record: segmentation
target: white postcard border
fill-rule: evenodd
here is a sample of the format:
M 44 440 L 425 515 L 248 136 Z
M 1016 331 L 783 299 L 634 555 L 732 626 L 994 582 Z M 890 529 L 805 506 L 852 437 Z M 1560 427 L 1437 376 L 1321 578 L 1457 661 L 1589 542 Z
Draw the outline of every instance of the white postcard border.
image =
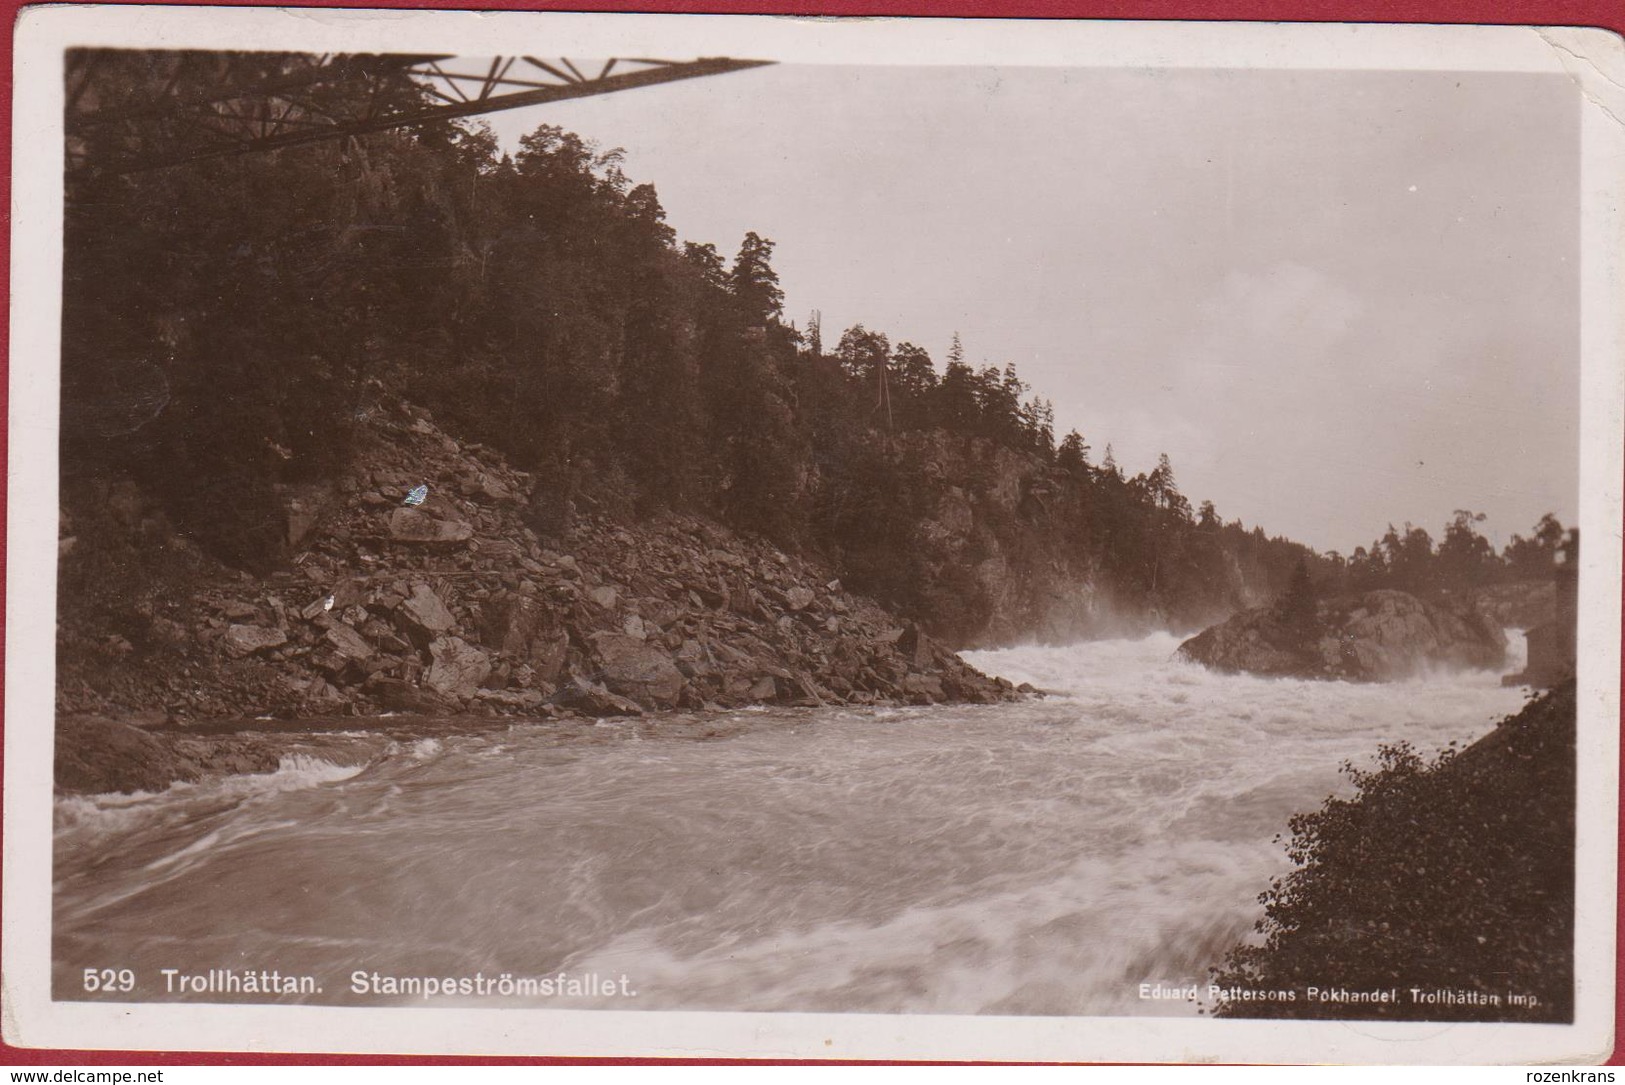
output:
M 1612 1046 L 1617 838 L 1622 449 L 1625 389 L 1620 263 L 1625 240 L 1625 55 L 1617 36 L 1598 30 L 1354 25 L 1124 23 L 932 19 L 824 20 L 747 16 L 613 15 L 81 6 L 26 9 L 18 22 L 15 70 L 4 834 L 3 1027 L 9 1044 L 58 1048 L 831 1059 L 1499 1063 L 1600 1060 Z M 61 247 L 62 50 L 77 45 L 359 51 L 502 51 L 517 31 L 533 28 L 570 41 L 576 55 L 726 54 L 818 63 L 1568 71 L 1584 93 L 1581 478 L 1582 577 L 1576 1019 L 1574 1025 L 1466 1024 L 957 1016 L 67 1003 L 50 1001 L 51 833 Z

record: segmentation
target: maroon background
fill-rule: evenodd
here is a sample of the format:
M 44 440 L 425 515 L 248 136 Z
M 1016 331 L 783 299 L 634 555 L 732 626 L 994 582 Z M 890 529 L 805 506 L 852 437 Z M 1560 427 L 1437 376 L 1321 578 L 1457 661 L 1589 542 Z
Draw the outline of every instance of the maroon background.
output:
M 797 4 L 780 0 L 579 0 L 552 3 L 541 0 L 489 0 L 480 4 L 434 0 L 373 0 L 361 4 L 338 0 L 274 0 L 281 7 L 390 8 L 431 9 L 824 15 L 1173 20 L 1577 25 L 1601 27 L 1625 34 L 1625 0 L 803 0 Z M 0 1041 L 0 1065 L 513 1065 L 643 1064 L 706 1065 L 729 1060 L 427 1056 L 190 1052 L 95 1051 L 17 1048 Z M 10 165 L 13 44 L 0 59 L 0 153 Z M 1607 1064 L 1625 1065 L 1618 1037 L 1625 1029 L 1624 960 L 1616 960 L 1615 1047 Z M 0 236 L 10 242 L 10 168 L 0 178 Z M 268 6 L 252 0 L 173 0 L 170 6 Z M 0 0 L 0 7 L 13 27 L 24 0 Z M 0 449 L 0 500 L 5 494 L 8 447 Z M 9 264 L 0 263 L 0 293 L 9 297 Z M 0 607 L 4 600 L 4 550 L 0 548 Z M 1625 862 L 1621 861 L 1619 902 L 1625 903 Z M 10 386 L 0 381 L 0 414 L 5 406 Z M 0 660 L 4 657 L 3 622 L 0 618 Z M 804 1060 L 824 1064 L 846 1064 L 836 1060 Z M 1625 907 L 1617 908 L 1616 923 L 1625 916 Z M 1621 834 L 1622 856 L 1625 861 L 1625 834 Z M 1622 749 L 1622 779 L 1625 775 L 1625 753 Z M 776 1063 L 784 1060 L 739 1060 Z

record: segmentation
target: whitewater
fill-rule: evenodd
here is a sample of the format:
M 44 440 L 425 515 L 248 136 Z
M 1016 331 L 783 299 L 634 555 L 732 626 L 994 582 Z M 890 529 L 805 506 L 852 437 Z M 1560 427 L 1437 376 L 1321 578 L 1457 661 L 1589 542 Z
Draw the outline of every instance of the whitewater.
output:
M 176 786 L 158 795 L 62 797 L 56 802 L 53 949 L 55 997 L 81 999 L 85 968 L 129 968 L 139 981 L 129 1000 L 169 999 L 160 974 L 260 969 L 313 977 L 319 991 L 274 995 L 274 1000 L 375 1005 L 424 999 L 356 992 L 350 976 L 625 976 L 619 989 L 507 997 L 508 1004 L 645 1009 L 1023 1014 L 1195 1014 L 1190 1002 L 1142 998 L 1142 984 L 1195 985 L 1251 930 L 1270 879 L 1290 869 L 1280 839 L 1289 817 L 1349 788 L 1339 764 L 1369 765 L 1380 743 L 1407 740 L 1425 753 L 1478 739 L 1525 700 L 1491 672 L 1448 673 L 1386 686 L 1266 679 L 1213 673 L 1174 658 L 1175 636 L 966 653 L 977 668 L 1054 692 L 1021 704 L 880 709 L 764 709 L 615 720 L 516 724 L 504 730 L 400 740 L 369 733 L 302 736 L 275 773 Z M 504 996 L 450 994 L 431 1004 L 505 1004 Z M 1522 637 L 1514 631 L 1507 671 L 1521 668 Z

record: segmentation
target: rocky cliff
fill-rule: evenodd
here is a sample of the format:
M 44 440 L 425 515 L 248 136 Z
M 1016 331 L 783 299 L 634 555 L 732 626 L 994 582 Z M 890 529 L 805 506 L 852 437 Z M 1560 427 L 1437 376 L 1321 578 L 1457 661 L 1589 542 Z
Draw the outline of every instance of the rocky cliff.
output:
M 313 718 L 407 712 L 435 715 L 599 716 L 668 708 L 992 701 L 1020 696 L 1007 682 L 983 676 L 916 627 L 843 587 L 829 569 L 697 517 L 669 516 L 632 526 L 586 514 L 560 538 L 537 535 L 536 481 L 487 448 L 455 442 L 421 409 L 399 402 L 375 408 L 345 475 L 286 488 L 284 505 L 290 565 L 258 576 L 221 566 L 177 534 L 132 485 L 65 481 L 62 525 L 58 708 L 65 717 L 92 716 L 172 727 L 227 717 Z
M 1549 579 L 1530 581 L 1517 581 L 1483 586 L 1455 594 L 1450 603 L 1467 606 L 1498 627 L 1529 629 L 1556 619 L 1557 596 L 1555 583 Z
M 1499 623 L 1469 603 L 1426 602 L 1401 591 L 1381 590 L 1318 602 L 1311 617 L 1292 618 L 1276 606 L 1244 610 L 1181 644 L 1179 655 L 1214 669 L 1267 676 L 1364 681 L 1388 681 L 1410 677 L 1434 668 L 1503 668 L 1507 643 Z
M 1086 491 L 1067 483 L 1063 472 L 1042 457 L 979 438 L 962 438 L 940 430 L 905 434 L 896 439 L 893 454 L 907 476 L 918 480 L 918 492 L 910 495 L 918 516 L 908 535 L 914 580 L 921 586 L 909 603 L 927 627 L 956 645 L 991 646 L 1027 641 L 1057 644 L 1104 637 L 1144 635 L 1162 629 L 1190 630 L 1271 598 L 1277 587 L 1257 562 L 1244 563 L 1230 547 L 1204 535 L 1176 563 L 1155 564 L 1178 530 L 1136 532 L 1103 504 L 1089 505 Z
M 1123 619 L 1093 564 L 1065 551 L 1049 529 L 1053 495 L 1044 467 L 1035 458 L 986 440 L 956 440 L 943 433 L 910 435 L 908 453 L 923 461 L 924 489 L 921 518 L 913 529 L 911 541 L 922 582 L 941 587 L 921 593 L 925 620 L 949 636 L 968 643 L 997 645 L 1025 639 L 1062 642 L 1102 635 L 1120 628 L 1146 632 L 1156 624 L 1150 614 Z

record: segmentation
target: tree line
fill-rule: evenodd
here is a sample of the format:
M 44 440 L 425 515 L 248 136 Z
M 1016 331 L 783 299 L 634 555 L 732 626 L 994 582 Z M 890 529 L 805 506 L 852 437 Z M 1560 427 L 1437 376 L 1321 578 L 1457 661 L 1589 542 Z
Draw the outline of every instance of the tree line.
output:
M 1401 530 L 1390 524 L 1384 534 L 1368 547 L 1358 547 L 1346 557 L 1335 551 L 1325 554 L 1321 563 L 1321 582 L 1326 590 L 1341 592 L 1389 588 L 1414 592 L 1482 587 L 1497 583 L 1548 579 L 1568 544 L 1569 533 L 1553 513 L 1543 515 L 1527 537 L 1515 533 L 1499 554 L 1478 529 L 1487 516 L 1465 508 L 1454 511 L 1437 544 L 1425 529 L 1406 522 Z

